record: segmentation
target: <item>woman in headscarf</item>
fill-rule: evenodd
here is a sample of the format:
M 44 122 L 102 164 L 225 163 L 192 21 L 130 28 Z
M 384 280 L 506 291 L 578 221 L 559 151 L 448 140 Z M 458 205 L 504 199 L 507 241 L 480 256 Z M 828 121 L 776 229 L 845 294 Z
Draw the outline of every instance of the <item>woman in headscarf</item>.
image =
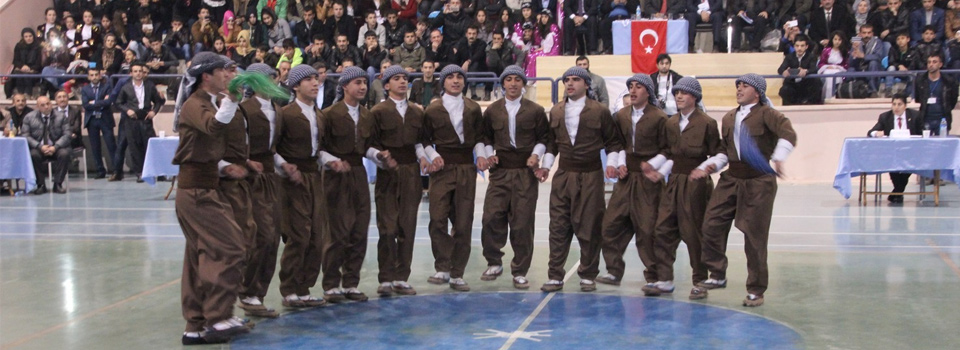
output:
M 15 45 L 13 61 L 13 74 L 38 74 L 41 70 L 41 47 L 39 42 L 36 38 L 34 30 L 30 28 L 24 28 L 21 32 L 21 40 Z M 33 87 L 37 85 L 39 79 L 23 78 L 12 78 L 5 86 L 5 91 L 7 96 L 12 96 L 14 88 L 18 92 L 30 95 L 32 94 Z
M 256 53 L 256 49 L 251 46 L 249 41 L 250 35 L 249 31 L 245 30 L 237 32 L 237 38 L 236 47 L 229 49 L 230 57 L 236 62 L 241 69 L 245 69 L 252 63 Z
M 242 30 L 243 18 L 242 16 L 234 16 L 233 12 L 228 10 L 224 15 L 222 24 L 219 30 L 220 37 L 223 37 L 227 48 L 232 48 L 236 46 L 238 33 Z
M 852 12 L 854 15 L 856 22 L 855 29 L 858 33 L 862 25 L 869 23 L 869 19 L 871 11 L 871 5 L 869 0 L 855 0 L 852 7 Z
M 526 2 L 521 5 L 520 18 L 514 25 L 514 29 L 515 33 L 521 33 L 524 23 L 530 23 L 535 25 L 537 22 L 537 14 L 534 14 L 531 2 Z
M 284 39 L 293 39 L 290 27 L 287 21 L 281 18 L 278 18 L 274 12 L 268 8 L 263 8 L 261 16 L 261 22 L 266 30 L 267 41 L 261 44 L 267 44 L 270 48 L 281 47 Z
M 559 28 L 556 24 L 552 16 L 552 11 L 548 9 L 543 9 L 537 18 L 537 23 L 534 27 L 533 42 L 534 40 L 534 48 L 530 50 L 524 63 L 527 77 L 536 77 L 536 65 L 537 57 L 544 56 L 555 56 L 559 54 L 560 46 Z

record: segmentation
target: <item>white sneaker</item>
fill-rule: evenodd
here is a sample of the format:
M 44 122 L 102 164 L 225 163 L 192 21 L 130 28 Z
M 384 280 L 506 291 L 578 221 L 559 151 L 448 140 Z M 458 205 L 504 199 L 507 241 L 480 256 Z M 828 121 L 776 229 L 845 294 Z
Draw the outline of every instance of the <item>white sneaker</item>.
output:
M 428 278 L 428 283 L 435 284 L 444 284 L 449 282 L 450 280 L 450 273 L 448 272 L 437 272 L 432 276 Z
M 454 278 L 449 281 L 450 288 L 459 291 L 469 291 L 470 289 L 469 285 L 461 278 Z
M 409 289 L 413 287 L 408 283 L 405 281 L 394 281 L 391 285 L 395 288 L 405 289 Z
M 262 305 L 262 303 L 258 297 L 248 297 L 241 300 L 242 303 L 250 305 Z
M 656 284 L 657 288 L 664 292 L 665 293 L 670 293 L 674 291 L 675 287 L 673 281 L 657 281 Z
M 496 265 L 493 266 L 489 266 L 481 276 L 481 280 L 488 281 L 496 280 L 495 279 L 502 274 L 503 270 L 502 266 Z

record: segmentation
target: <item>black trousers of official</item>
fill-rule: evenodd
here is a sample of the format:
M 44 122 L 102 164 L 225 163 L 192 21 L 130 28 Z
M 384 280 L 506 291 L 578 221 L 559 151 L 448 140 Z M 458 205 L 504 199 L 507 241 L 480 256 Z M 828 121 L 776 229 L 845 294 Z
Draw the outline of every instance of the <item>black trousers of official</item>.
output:
M 149 138 L 156 136 L 152 121 L 128 120 L 125 126 L 125 131 L 127 143 L 130 148 L 132 162 L 130 165 L 131 170 L 139 176 L 142 172 Z
M 91 118 L 88 123 L 87 128 L 91 151 L 96 163 L 98 174 L 105 174 L 107 170 L 104 163 L 102 151 L 102 144 L 101 140 L 106 143 L 109 158 L 112 160 L 116 151 L 117 146 L 113 131 L 113 126 L 107 124 L 103 118 Z

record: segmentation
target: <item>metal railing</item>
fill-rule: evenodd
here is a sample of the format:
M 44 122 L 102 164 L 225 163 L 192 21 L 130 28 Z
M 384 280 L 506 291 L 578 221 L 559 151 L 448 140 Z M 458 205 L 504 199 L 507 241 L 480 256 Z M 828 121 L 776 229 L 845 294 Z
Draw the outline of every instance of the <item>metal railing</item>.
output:
M 884 71 L 862 72 L 840 72 L 832 74 L 808 74 L 803 78 L 877 78 L 902 77 L 913 83 L 921 74 L 926 74 L 927 70 L 912 70 L 910 71 Z M 86 79 L 87 75 L 75 74 L 0 74 L 0 78 L 22 78 L 45 79 L 49 78 L 58 79 Z M 468 80 L 472 83 L 493 83 L 495 89 L 500 86 L 498 76 L 492 72 L 467 72 Z M 545 81 L 550 83 L 551 96 L 550 100 L 554 104 L 559 102 L 560 92 L 559 92 L 561 80 L 547 77 L 530 77 L 529 81 Z M 736 79 L 741 75 L 708 75 L 698 76 L 690 75 L 700 80 Z M 144 79 L 149 80 L 157 80 L 174 78 L 181 79 L 183 74 L 150 74 Z M 104 78 L 111 79 L 114 83 L 122 79 L 131 77 L 127 74 L 115 74 Z M 960 76 L 960 69 L 945 69 L 940 72 L 947 75 Z M 797 77 L 786 78 L 781 75 L 773 74 L 764 74 L 763 77 L 767 79 L 788 79 Z M 422 77 L 423 73 L 409 73 L 411 79 Z M 337 78 L 341 75 L 336 73 L 328 73 L 327 78 Z M 624 72 L 624 76 L 630 76 L 632 72 Z M 439 76 L 439 72 L 433 75 Z

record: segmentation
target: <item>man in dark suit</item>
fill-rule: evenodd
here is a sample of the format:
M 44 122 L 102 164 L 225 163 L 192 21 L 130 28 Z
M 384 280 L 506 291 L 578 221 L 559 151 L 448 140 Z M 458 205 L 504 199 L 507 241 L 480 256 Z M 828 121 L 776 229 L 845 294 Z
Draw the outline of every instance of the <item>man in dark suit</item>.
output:
M 601 51 L 605 54 L 613 54 L 612 26 L 614 21 L 631 19 L 633 16 L 637 7 L 641 5 L 639 0 L 613 0 L 602 2 L 600 10 L 601 16 L 600 25 L 603 47 Z M 537 14 L 542 10 L 537 7 L 543 7 L 540 1 L 533 1 L 534 8 Z M 556 0 L 550 0 L 552 5 L 549 9 L 555 13 L 556 11 Z
M 943 65 L 943 56 L 939 53 L 934 53 L 927 58 L 927 73 L 919 76 L 916 81 L 915 90 L 915 100 L 920 103 L 920 115 L 923 120 L 922 127 L 931 130 L 932 135 L 939 135 L 939 126 L 942 118 L 946 120 L 948 132 L 952 127 L 952 111 L 956 105 L 958 97 L 958 83 L 956 79 L 948 75 L 941 74 L 940 70 Z
M 570 0 L 564 2 L 564 13 L 566 17 L 563 19 L 564 35 L 564 55 L 573 55 L 579 45 L 577 40 L 581 35 L 585 37 L 586 46 L 579 55 L 585 55 L 588 53 L 592 55 L 597 54 L 597 38 L 596 31 L 598 12 L 598 7 L 595 0 Z
M 794 44 L 795 52 L 787 54 L 778 70 L 778 74 L 782 75 L 785 79 L 779 93 L 784 105 L 815 104 L 820 104 L 821 88 L 822 84 L 819 79 L 803 78 L 809 74 L 816 74 L 818 58 L 814 53 L 810 52 L 812 48 L 811 39 L 805 35 L 801 34 L 795 38 Z
M 944 38 L 945 22 L 945 12 L 942 8 L 935 7 L 935 0 L 922 0 L 922 7 L 911 12 L 910 17 L 910 27 L 911 45 L 914 45 L 922 39 L 922 34 L 925 27 L 929 25 L 937 29 L 935 38 L 937 42 L 943 42 Z
M 126 119 L 125 132 L 125 137 L 130 148 L 132 161 L 131 170 L 138 175 L 138 182 L 144 181 L 140 178 L 146 153 L 146 149 L 149 138 L 155 136 L 153 125 L 153 118 L 159 113 L 160 109 L 166 101 L 159 93 L 152 82 L 144 80 L 148 67 L 143 62 L 134 62 L 131 67 L 131 79 L 126 85 L 122 87 L 116 101 L 116 105 L 122 113 L 122 118 Z M 115 175 L 122 178 L 122 169 L 115 169 Z
M 783 0 L 780 4 L 776 12 L 777 23 L 777 27 L 781 27 L 785 22 L 792 20 L 797 20 L 800 28 L 806 28 L 806 26 L 809 22 L 811 10 L 815 8 L 813 5 L 814 0 Z
M 69 98 L 67 92 L 62 89 L 55 94 L 55 102 L 54 113 L 66 118 L 67 122 L 70 126 L 71 134 L 71 148 L 83 147 L 82 138 L 82 111 L 79 106 L 69 106 Z
M 693 48 L 696 35 L 696 25 L 700 23 L 710 23 L 712 27 L 714 52 L 725 52 L 723 36 L 723 24 L 726 19 L 726 14 L 723 7 L 723 0 L 687 0 L 687 9 L 683 16 L 688 22 L 688 42 L 689 48 Z
M 54 178 L 53 192 L 62 194 L 66 192 L 62 188 L 62 183 L 65 179 L 70 161 L 71 151 L 70 145 L 71 141 L 71 132 L 70 125 L 66 118 L 60 113 L 54 113 L 52 104 L 48 97 L 41 96 L 37 98 L 37 110 L 25 115 L 20 131 L 20 136 L 25 137 L 29 145 L 37 181 L 37 187 L 32 193 L 39 195 L 47 192 L 45 181 L 47 173 L 46 162 L 53 162 Z
M 106 168 L 104 164 L 101 148 L 101 137 L 106 144 L 108 153 L 111 157 L 116 151 L 116 144 L 113 131 L 115 122 L 112 112 L 112 100 L 110 94 L 112 87 L 109 80 L 103 80 L 100 69 L 90 69 L 88 73 L 89 84 L 81 88 L 81 96 L 82 104 L 85 114 L 83 121 L 83 127 L 87 128 L 91 150 L 97 166 L 97 175 L 93 178 L 101 179 L 106 177 Z
M 336 35 L 346 35 L 348 43 L 356 43 L 358 32 L 353 16 L 347 15 L 343 3 L 338 2 L 334 2 L 332 6 L 332 16 L 326 18 L 323 31 L 327 36 L 326 38 L 328 46 L 332 47 L 336 45 Z
M 733 16 L 733 29 L 731 41 L 731 50 L 736 50 L 740 49 L 741 38 L 740 36 L 743 31 L 743 27 L 752 25 L 742 17 L 748 18 L 752 21 L 753 31 L 750 40 L 750 51 L 759 52 L 761 41 L 770 28 L 770 23 L 777 7 L 777 2 L 772 0 L 736 0 L 732 6 L 728 6 L 729 13 Z M 831 2 L 833 0 L 822 0 Z
M 855 33 L 855 27 L 856 21 L 853 17 L 849 8 L 845 6 L 835 6 L 835 0 L 820 0 L 821 8 L 811 11 L 810 26 L 808 34 L 811 39 L 821 47 L 825 47 L 830 35 L 833 31 L 842 30 L 848 38 Z
M 318 74 L 318 80 L 320 83 L 318 95 L 316 99 L 316 105 L 322 110 L 332 105 L 336 97 L 336 92 L 337 82 L 327 78 L 328 69 L 327 65 L 317 61 L 312 67 L 316 69 Z
M 922 133 L 922 129 L 923 119 L 918 111 L 906 108 L 906 104 L 907 96 L 903 94 L 898 94 L 893 96 L 891 104 L 891 110 L 880 114 L 878 121 L 868 133 L 868 137 L 882 137 L 890 135 L 892 130 L 909 130 L 911 135 L 918 135 Z M 903 193 L 910 177 L 910 173 L 890 172 L 890 177 L 894 187 L 892 192 Z M 903 203 L 903 195 L 890 195 L 887 200 L 893 203 Z

